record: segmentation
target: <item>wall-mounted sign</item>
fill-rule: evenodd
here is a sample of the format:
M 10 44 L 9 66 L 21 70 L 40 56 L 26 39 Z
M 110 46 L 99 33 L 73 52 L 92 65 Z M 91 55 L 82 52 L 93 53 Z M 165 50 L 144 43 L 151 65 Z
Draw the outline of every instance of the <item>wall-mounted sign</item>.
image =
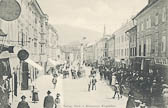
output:
M 21 12 L 21 8 L 19 4 L 16 0 L 0 0 L 0 18 L 7 21 L 11 21 L 15 20 L 19 17 Z

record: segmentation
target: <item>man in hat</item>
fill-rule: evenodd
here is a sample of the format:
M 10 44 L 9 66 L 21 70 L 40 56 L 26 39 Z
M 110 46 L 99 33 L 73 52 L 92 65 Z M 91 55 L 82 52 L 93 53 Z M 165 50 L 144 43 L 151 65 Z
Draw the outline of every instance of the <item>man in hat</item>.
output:
M 139 100 L 135 100 L 135 108 L 142 108 L 140 107 L 141 101 Z
M 92 84 L 91 82 L 92 86 L 92 90 L 96 90 L 96 86 L 97 80 L 95 77 L 95 74 L 92 79 Z
M 49 95 L 52 93 L 49 91 L 48 90 L 47 95 L 44 99 L 44 108 L 53 108 L 54 104 L 54 100 L 53 96 Z
M 18 104 L 17 108 L 30 108 L 30 107 L 26 101 L 25 102 L 26 97 L 24 95 L 20 98 L 22 99 Z

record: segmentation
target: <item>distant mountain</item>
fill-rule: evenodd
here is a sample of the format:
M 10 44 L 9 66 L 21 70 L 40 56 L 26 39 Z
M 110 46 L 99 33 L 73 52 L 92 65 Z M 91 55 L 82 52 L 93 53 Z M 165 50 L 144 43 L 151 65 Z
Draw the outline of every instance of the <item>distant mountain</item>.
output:
M 61 46 L 62 45 L 67 44 L 82 40 L 83 37 L 86 37 L 86 41 L 89 42 L 94 42 L 96 40 L 100 39 L 102 37 L 102 33 L 88 29 L 75 27 L 67 25 L 54 25 L 54 26 L 56 29 L 58 33 Z

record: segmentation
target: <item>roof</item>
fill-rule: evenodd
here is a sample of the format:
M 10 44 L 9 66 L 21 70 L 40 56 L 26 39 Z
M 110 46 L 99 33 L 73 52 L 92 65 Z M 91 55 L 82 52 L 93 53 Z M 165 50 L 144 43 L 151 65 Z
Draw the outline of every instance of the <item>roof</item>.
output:
M 132 30 L 138 26 L 136 25 L 126 31 L 126 33 Z
M 147 9 L 160 0 L 155 0 L 154 2 L 147 4 L 136 16 L 132 19 L 134 20 L 136 18 Z
M 31 3 L 32 5 L 33 3 L 35 7 L 41 16 L 48 18 L 48 15 L 46 13 L 45 15 L 41 8 L 38 2 L 36 1 L 38 0 L 32 0 Z

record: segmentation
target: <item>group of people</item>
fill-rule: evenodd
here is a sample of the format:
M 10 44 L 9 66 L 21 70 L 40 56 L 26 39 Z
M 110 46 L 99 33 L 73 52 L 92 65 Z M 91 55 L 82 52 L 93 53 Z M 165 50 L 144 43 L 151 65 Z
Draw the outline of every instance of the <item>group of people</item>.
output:
M 92 67 L 91 71 L 90 72 L 89 78 L 88 82 L 89 80 L 88 85 L 88 91 L 90 92 L 92 90 L 96 90 L 96 85 L 97 81 L 96 76 L 96 72 L 95 68 Z
M 58 106 L 59 106 L 61 101 L 60 96 L 60 95 L 61 94 L 57 93 L 55 100 L 54 97 L 50 95 L 51 93 L 51 91 L 48 91 L 47 94 L 47 96 L 45 96 L 44 101 L 43 107 L 46 108 L 54 108 L 52 107 L 58 108 Z M 27 103 L 25 99 L 26 99 L 26 96 L 23 95 L 21 98 L 21 100 L 18 104 L 17 108 L 30 108 L 29 103 L 28 105 L 28 101 Z
M 119 99 L 120 95 L 122 97 L 124 89 L 129 89 L 134 91 L 134 92 L 139 94 L 142 95 L 142 98 L 134 96 L 134 100 L 139 99 L 137 100 L 141 100 L 144 103 L 149 106 L 156 105 L 156 107 L 159 103 L 162 104 L 167 104 L 168 98 L 165 98 L 164 94 L 168 96 L 167 92 L 165 92 L 168 87 L 168 86 L 165 81 L 165 80 L 162 75 L 157 71 L 159 70 L 153 71 L 150 70 L 149 74 L 146 73 L 146 72 L 134 70 L 135 69 L 127 69 L 114 67 L 110 67 L 101 65 L 99 68 L 100 79 L 103 80 L 108 80 L 110 86 L 113 86 L 115 93 L 113 97 L 114 99 L 117 94 Z

